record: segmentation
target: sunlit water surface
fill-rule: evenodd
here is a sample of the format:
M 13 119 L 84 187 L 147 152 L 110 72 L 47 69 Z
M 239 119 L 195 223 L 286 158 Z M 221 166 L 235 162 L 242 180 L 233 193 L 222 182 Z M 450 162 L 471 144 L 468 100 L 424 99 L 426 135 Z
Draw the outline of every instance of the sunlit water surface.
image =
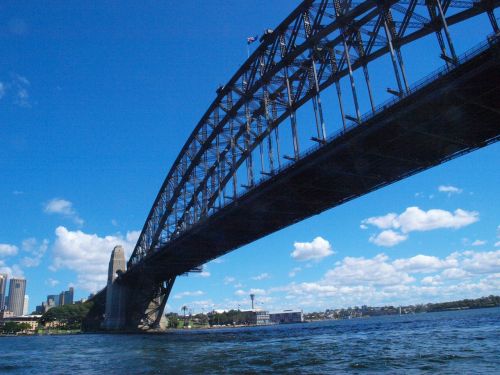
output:
M 170 332 L 158 335 L 140 335 L 94 334 L 63 336 L 0 337 L 0 374 L 174 374 L 221 373 L 225 374 L 270 373 L 311 374 L 352 373 L 456 374 L 493 373 L 500 374 L 500 308 L 348 320 L 261 327 Z

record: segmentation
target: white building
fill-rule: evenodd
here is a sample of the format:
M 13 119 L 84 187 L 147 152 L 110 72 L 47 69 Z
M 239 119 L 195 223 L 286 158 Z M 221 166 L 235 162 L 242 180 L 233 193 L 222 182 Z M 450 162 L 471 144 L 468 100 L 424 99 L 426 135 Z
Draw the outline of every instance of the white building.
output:
M 29 296 L 27 295 L 25 295 L 24 298 L 23 315 L 25 316 L 29 314 Z

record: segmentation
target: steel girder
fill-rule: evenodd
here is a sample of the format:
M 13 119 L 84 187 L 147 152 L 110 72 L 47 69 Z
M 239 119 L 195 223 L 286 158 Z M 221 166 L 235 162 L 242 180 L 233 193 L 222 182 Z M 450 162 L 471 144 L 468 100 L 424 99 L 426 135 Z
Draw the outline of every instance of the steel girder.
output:
M 297 109 L 310 100 L 313 104 L 317 134 L 313 139 L 321 145 L 327 141 L 320 92 L 335 83 L 344 130 L 348 121 L 355 124 L 362 122 L 353 75 L 354 70 L 362 69 L 368 90 L 372 111 L 375 111 L 368 71 L 368 63 L 382 56 L 389 54 L 398 88 L 388 90 L 400 99 L 410 93 L 400 48 L 435 32 L 442 53 L 441 57 L 451 66 L 458 61 L 448 27 L 485 12 L 489 14 L 494 32 L 499 30 L 493 12 L 500 0 L 461 1 L 455 0 L 396 0 L 353 2 L 346 0 L 305 0 L 275 30 L 264 35 L 259 46 L 226 85 L 217 89 L 217 97 L 206 112 L 185 144 L 169 172 L 155 200 L 127 267 L 136 265 L 167 242 L 217 211 L 257 185 L 252 152 L 258 148 L 260 152 L 261 173 L 268 177 L 280 172 L 284 158 L 295 161 L 301 158 L 296 115 Z M 290 118 L 293 147 L 293 156 L 281 155 L 279 133 L 280 125 Z M 350 80 L 355 113 L 349 116 L 344 111 L 340 80 L 345 78 Z M 237 183 L 246 174 L 246 184 Z

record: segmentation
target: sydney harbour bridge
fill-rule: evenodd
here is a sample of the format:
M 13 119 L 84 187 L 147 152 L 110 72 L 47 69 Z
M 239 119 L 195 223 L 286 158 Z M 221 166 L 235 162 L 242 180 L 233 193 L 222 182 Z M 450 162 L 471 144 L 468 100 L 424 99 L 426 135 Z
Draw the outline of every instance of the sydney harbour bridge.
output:
M 125 266 L 125 260 L 111 259 L 108 287 L 94 297 L 96 319 L 101 319 L 107 306 L 103 327 L 110 329 L 150 329 L 158 326 L 171 289 L 177 276 L 199 270 L 204 263 L 278 230 L 389 184 L 500 140 L 500 33 L 495 14 L 500 0 L 305 0 L 277 27 L 265 31 L 257 48 L 227 83 L 218 88 L 216 97 L 192 132 L 173 164 L 153 204 L 132 255 Z M 475 30 L 481 43 L 470 49 L 464 48 L 456 37 L 469 22 L 482 17 L 486 26 Z M 416 66 L 427 75 L 418 82 L 411 82 L 408 72 Z M 383 70 L 383 96 L 370 73 L 376 64 L 378 81 Z

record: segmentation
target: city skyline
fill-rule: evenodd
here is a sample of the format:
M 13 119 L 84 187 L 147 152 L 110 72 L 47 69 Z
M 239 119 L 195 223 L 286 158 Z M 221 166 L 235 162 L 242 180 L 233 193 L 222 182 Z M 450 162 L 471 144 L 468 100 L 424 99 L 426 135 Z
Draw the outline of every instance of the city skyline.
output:
M 30 299 L 28 294 L 26 294 L 27 286 L 28 284 L 26 279 L 22 277 L 13 277 L 9 278 L 7 273 L 0 273 L 0 311 L 6 310 L 8 313 L 12 313 L 15 316 L 24 316 L 29 315 L 34 312 L 39 313 L 44 313 L 53 307 L 67 305 L 75 303 L 74 296 L 74 288 L 70 287 L 66 290 L 61 291 L 59 294 L 54 295 L 48 294 L 45 301 L 42 301 L 41 304 L 34 309 L 30 309 L 29 303 Z M 77 302 L 82 302 L 86 300 L 86 298 L 82 298 Z M 9 285 L 8 290 L 6 287 L 7 283 Z
M 112 19 L 113 26 L 81 5 L 60 8 L 63 17 L 58 17 L 40 5 L 8 5 L 0 17 L 2 24 L 20 26 L 7 28 L 4 48 L 16 54 L 7 54 L 0 72 L 0 165 L 4 178 L 0 190 L 0 272 L 29 279 L 27 292 L 33 305 L 45 300 L 46 296 L 74 286 L 78 299 L 105 286 L 111 250 L 121 244 L 128 259 L 163 179 L 188 136 L 212 100 L 219 84 L 224 84 L 247 56 L 246 38 L 282 20 L 297 4 L 260 1 L 226 8 L 227 15 L 206 5 L 175 4 L 175 13 L 168 6 L 159 4 L 138 16 L 133 5 L 118 9 L 107 3 L 97 7 Z M 500 146 L 495 144 L 369 194 L 273 234 L 207 264 L 201 273 L 177 278 L 166 311 L 179 312 L 184 304 L 198 310 L 250 306 L 248 294 L 255 294 L 257 306 L 272 310 L 303 308 L 308 311 L 367 303 L 372 305 L 401 304 L 479 297 L 500 291 L 500 238 L 498 196 Z M 466 47 L 474 46 L 474 28 L 489 28 L 486 15 L 469 22 L 470 33 L 452 34 Z M 203 64 L 192 70 L 192 49 L 205 58 Z M 178 51 L 176 60 L 170 68 L 165 63 L 170 51 Z M 408 72 L 413 83 L 426 73 L 418 70 Z M 123 38 L 121 30 L 137 30 L 133 37 Z M 375 78 L 385 72 L 373 70 L 374 86 L 382 84 Z M 189 27 L 191 17 L 204 21 L 195 27 Z M 429 38 L 429 53 L 434 53 L 435 40 Z M 336 105 L 332 98 L 325 97 L 323 105 Z M 242 15 L 248 16 L 248 22 L 240 23 Z M 263 7 L 270 10 L 263 15 L 258 12 Z M 76 19 L 79 27 L 68 21 Z M 215 39 L 219 49 L 212 48 Z

